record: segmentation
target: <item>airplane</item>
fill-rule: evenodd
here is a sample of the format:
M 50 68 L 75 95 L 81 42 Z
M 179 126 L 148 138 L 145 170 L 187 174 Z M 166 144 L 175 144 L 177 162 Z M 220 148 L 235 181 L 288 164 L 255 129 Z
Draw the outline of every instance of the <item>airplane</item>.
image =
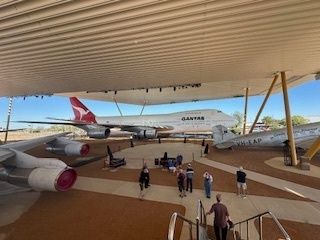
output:
M 75 117 L 74 120 L 51 118 L 52 120 L 61 121 L 59 122 L 22 121 L 18 121 L 16 122 L 47 124 L 59 124 L 72 125 L 81 128 L 87 132 L 88 137 L 92 138 L 101 139 L 106 138 L 112 135 L 111 128 L 118 128 L 122 131 L 129 133 L 140 139 L 149 139 L 163 137 L 167 137 L 172 134 L 188 132 L 202 132 L 211 131 L 212 127 L 218 125 L 223 125 L 230 128 L 236 124 L 236 120 L 232 117 L 218 110 L 195 110 L 179 112 L 167 114 L 143 115 L 104 117 L 96 116 L 81 102 L 75 97 L 70 97 L 70 100 Z
M 225 149 L 233 147 L 246 147 L 265 146 L 274 147 L 285 146 L 285 142 L 288 140 L 286 128 L 262 132 L 256 132 L 244 135 L 237 135 L 233 133 L 225 127 L 221 125 L 213 127 L 213 139 L 215 147 L 219 149 Z M 294 126 L 293 129 L 295 141 L 297 146 L 305 149 L 312 144 L 315 139 L 320 136 L 320 122 L 311 123 L 297 126 Z
M 58 159 L 54 158 L 40 158 L 24 153 L 26 151 L 42 144 L 48 144 L 46 150 L 57 154 L 61 154 L 71 156 L 84 156 L 88 154 L 90 148 L 88 144 L 77 142 L 63 137 L 68 133 L 61 133 L 54 135 L 48 136 L 27 140 L 5 144 L 0 146 L 0 181 L 2 182 L 1 186 L 14 187 L 30 188 L 39 191 L 45 190 L 48 191 L 66 191 L 72 187 L 76 180 L 77 174 L 73 168 L 68 167 L 65 163 Z

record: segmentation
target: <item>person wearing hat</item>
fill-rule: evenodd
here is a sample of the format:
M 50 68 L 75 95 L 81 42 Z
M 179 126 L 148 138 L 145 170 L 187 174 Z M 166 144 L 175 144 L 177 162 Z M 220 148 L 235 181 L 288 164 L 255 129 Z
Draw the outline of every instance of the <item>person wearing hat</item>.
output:
M 186 191 L 188 191 L 188 189 L 190 189 L 190 193 L 192 193 L 193 185 L 192 186 L 193 178 L 194 171 L 193 169 L 191 165 L 192 164 L 188 164 L 187 166 L 186 173 L 187 183 L 186 187 Z
M 227 207 L 223 204 L 221 203 L 222 199 L 221 194 L 217 194 L 216 197 L 217 202 L 213 204 L 211 208 L 206 214 L 207 215 L 214 213 L 214 223 L 213 225 L 216 238 L 216 240 L 225 240 L 227 239 L 228 227 L 228 222 L 231 222 L 228 211 Z
M 244 170 L 242 166 L 240 166 L 238 171 L 236 172 L 237 180 L 237 195 L 239 196 L 243 196 L 241 197 L 246 198 L 246 191 L 247 187 L 246 182 L 246 172 L 245 174 Z

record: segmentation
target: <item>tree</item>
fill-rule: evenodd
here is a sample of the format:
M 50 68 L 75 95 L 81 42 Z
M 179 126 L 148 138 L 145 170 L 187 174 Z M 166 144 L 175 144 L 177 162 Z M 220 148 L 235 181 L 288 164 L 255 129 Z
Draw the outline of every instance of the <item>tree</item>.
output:
M 275 129 L 279 128 L 280 122 L 281 121 L 273 118 L 274 117 L 268 116 L 264 116 L 261 120 L 265 125 L 270 127 L 271 129 Z
M 241 134 L 242 130 L 243 121 L 244 119 L 244 115 L 241 113 L 237 111 L 238 112 L 233 113 L 233 117 L 235 118 L 237 122 L 235 126 L 232 129 L 233 132 L 239 134 Z
M 292 125 L 295 126 L 303 124 L 306 124 L 310 121 L 302 116 L 298 115 L 295 115 L 291 117 L 292 121 Z M 281 125 L 286 126 L 286 119 L 282 119 L 280 122 Z
M 241 113 L 237 111 L 238 112 L 234 112 L 233 115 L 233 117 L 236 119 L 237 123 L 235 127 L 236 128 L 241 127 L 243 123 L 244 117 L 245 116 Z

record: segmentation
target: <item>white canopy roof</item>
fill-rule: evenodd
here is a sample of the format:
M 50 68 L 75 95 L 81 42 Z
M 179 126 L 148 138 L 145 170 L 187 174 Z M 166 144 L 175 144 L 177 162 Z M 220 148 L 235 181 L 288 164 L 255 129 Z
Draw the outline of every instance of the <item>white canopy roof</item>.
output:
M 115 97 L 118 102 L 141 104 L 153 104 L 208 99 L 224 98 L 243 95 L 246 87 L 250 88 L 250 96 L 265 93 L 269 86 L 275 72 L 286 71 L 291 86 L 313 79 L 315 74 L 320 70 L 320 1 L 282 0 L 259 1 L 253 0 L 236 0 L 216 1 L 187 0 L 179 1 L 139 0 L 121 1 L 89 0 L 68 1 L 48 0 L 36 1 L 2 0 L 0 4 L 0 96 L 46 95 L 55 93 L 92 99 L 111 100 Z

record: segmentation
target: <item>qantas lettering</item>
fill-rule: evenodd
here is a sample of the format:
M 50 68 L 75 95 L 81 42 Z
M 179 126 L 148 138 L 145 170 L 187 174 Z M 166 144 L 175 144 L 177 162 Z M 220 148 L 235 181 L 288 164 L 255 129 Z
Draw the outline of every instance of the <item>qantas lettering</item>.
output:
M 181 121 L 182 119 L 182 121 L 191 120 L 205 120 L 204 116 L 198 116 L 194 117 L 182 117 Z

